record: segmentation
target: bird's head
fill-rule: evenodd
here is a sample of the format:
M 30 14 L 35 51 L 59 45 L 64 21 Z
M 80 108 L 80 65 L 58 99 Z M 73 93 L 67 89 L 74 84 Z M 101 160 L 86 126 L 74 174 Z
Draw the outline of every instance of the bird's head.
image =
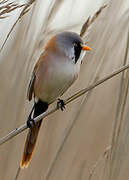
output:
M 83 40 L 82 39 L 77 33 L 71 32 L 62 32 L 57 34 L 49 40 L 48 45 L 47 43 L 46 49 L 54 51 L 58 54 L 67 56 L 70 59 L 76 64 L 81 57 L 82 60 L 82 55 L 83 57 L 85 53 L 83 52 L 89 51 L 92 49 L 90 48 L 84 44 Z

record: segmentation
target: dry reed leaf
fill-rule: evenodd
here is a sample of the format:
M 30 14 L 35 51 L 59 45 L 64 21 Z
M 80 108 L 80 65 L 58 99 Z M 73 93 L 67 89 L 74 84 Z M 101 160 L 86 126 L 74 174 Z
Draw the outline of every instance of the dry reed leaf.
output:
M 111 141 L 111 150 L 109 154 L 109 157 L 105 163 L 105 167 L 107 167 L 108 165 L 109 171 L 109 175 L 107 172 L 107 175 L 105 170 L 104 175 L 104 176 L 106 175 L 108 179 L 119 179 L 119 174 L 121 166 L 121 164 L 117 162 L 120 160 L 125 161 L 125 160 L 121 155 L 122 152 L 125 147 L 124 148 L 123 144 L 126 144 L 127 138 L 128 137 L 124 135 L 123 131 L 126 132 L 126 128 L 125 127 L 127 126 L 126 121 L 128 121 L 128 117 L 126 120 L 124 116 L 127 110 L 126 109 L 128 98 L 129 80 L 129 69 L 127 72 L 123 72 L 121 77 L 120 86 L 120 90 L 119 94 L 117 107 L 115 120 L 113 123 L 113 127 Z M 129 30 L 128 32 L 126 46 L 125 54 L 123 63 L 124 65 L 128 63 L 129 42 Z M 122 143 L 120 140 L 122 137 Z M 120 151 L 121 145 L 123 149 L 121 149 Z M 118 149 L 119 146 L 119 151 Z
M 76 28 L 80 26 L 80 24 L 76 23 L 77 24 L 69 25 L 68 25 L 62 28 L 56 29 L 57 28 L 53 29 L 55 28 L 51 29 L 47 29 L 47 36 L 51 36 L 50 35 L 58 33 L 64 31 L 69 31 L 67 30 L 71 31 L 69 30 Z
M 1 2 L 0 0 L 0 4 L 2 4 L 8 2 L 8 0 L 2 0 Z
M 93 180 L 90 178 L 92 178 L 94 174 L 96 169 L 101 162 L 102 160 L 107 158 L 109 151 L 110 153 L 111 147 L 112 146 L 108 146 L 105 150 L 100 156 L 97 160 L 92 167 L 88 177 L 88 180 Z
M 26 6 L 24 8 L 15 22 L 7 35 L 5 40 L 4 43 L 3 42 L 1 49 L 0 47 L 0 52 L 1 52 L 10 35 L 18 22 L 30 9 L 30 7 L 35 1 L 36 0 L 32 0 L 28 3 L 30 4 L 25 4 L 20 6 Z
M 4 1 L 0 2 L 1 7 L 0 5 L 0 19 L 7 18 L 9 13 L 11 13 L 13 11 L 26 5 L 26 4 L 19 5 L 19 4 L 11 2 L 7 3 L 7 1 Z
M 50 29 L 49 25 L 56 15 L 59 10 L 61 6 L 64 1 L 65 0 L 56 0 L 52 7 L 52 8 L 49 13 L 45 21 L 45 29 L 43 33 L 44 34 L 46 34 L 46 38 L 47 37 L 50 35 L 54 34 L 58 32 L 60 32 L 60 31 L 56 29 L 52 29 L 51 31 L 51 27 Z M 39 42 L 38 48 L 40 49 L 40 46 L 41 48 L 44 42 L 44 36 L 43 34 L 43 39 L 42 36 Z
M 89 16 L 85 23 L 83 24 L 80 34 L 81 37 L 83 37 L 89 27 L 96 19 L 100 14 L 101 13 L 103 9 L 107 7 L 107 5 L 103 5 L 105 6 L 100 7 L 100 9 L 94 14 L 92 18 Z
M 56 0 L 49 15 L 48 18 L 48 24 L 50 22 L 53 17 L 54 19 L 54 17 L 58 11 L 64 1 L 65 0 Z
M 56 0 L 48 16 L 46 20 L 46 29 L 44 33 L 51 34 L 47 32 L 49 31 L 50 33 L 49 27 L 48 27 L 50 23 L 52 20 L 52 18 L 53 20 L 56 15 L 59 9 L 64 1 L 65 0 Z

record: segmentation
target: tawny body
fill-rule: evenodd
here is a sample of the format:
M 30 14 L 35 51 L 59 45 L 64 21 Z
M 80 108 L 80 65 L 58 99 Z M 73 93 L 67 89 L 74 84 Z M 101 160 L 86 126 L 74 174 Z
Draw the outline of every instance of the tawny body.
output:
M 80 67 L 80 65 L 77 66 L 77 65 L 68 58 L 70 57 L 61 56 L 60 58 L 59 54 L 57 58 L 56 54 L 51 54 L 51 56 L 47 55 L 42 55 L 40 58 L 44 60 L 40 61 L 35 72 L 36 76 L 35 82 L 34 85 L 34 93 L 36 97 L 49 104 L 53 102 L 57 98 L 63 94 L 72 84 L 76 79 L 77 79 Z
M 50 104 L 62 95 L 73 83 L 76 79 L 77 79 L 80 68 L 81 61 L 83 57 L 82 55 L 83 53 L 82 49 L 83 50 L 87 50 L 91 49 L 85 46 L 84 47 L 82 40 L 78 34 L 70 32 L 65 32 L 57 35 L 50 39 L 50 40 L 46 46 L 44 52 L 40 57 L 34 68 L 31 79 L 29 85 L 27 95 L 28 100 L 31 100 L 33 95 L 36 97 L 37 101 L 34 106 L 34 108 L 30 115 L 31 115 L 33 111 L 33 118 L 37 117 L 39 115 L 47 110 L 49 104 Z M 24 151 L 21 163 L 21 168 L 27 167 L 31 159 L 34 149 L 42 121 L 41 119 L 35 126 L 30 129 L 26 139 L 26 142 L 24 147 Z

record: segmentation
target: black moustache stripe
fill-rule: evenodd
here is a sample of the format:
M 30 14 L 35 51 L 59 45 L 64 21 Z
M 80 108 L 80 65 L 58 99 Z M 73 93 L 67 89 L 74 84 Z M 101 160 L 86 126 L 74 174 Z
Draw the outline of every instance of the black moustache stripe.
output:
M 75 64 L 76 64 L 80 56 L 82 48 L 80 44 L 76 45 L 78 46 L 74 46 L 74 50 L 75 58 Z

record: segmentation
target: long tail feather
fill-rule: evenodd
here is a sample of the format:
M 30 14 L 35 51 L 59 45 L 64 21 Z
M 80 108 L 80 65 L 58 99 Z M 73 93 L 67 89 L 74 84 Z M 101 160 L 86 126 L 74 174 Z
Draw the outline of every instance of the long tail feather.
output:
M 42 121 L 41 119 L 40 121 L 36 123 L 36 124 L 33 128 L 29 129 L 29 132 L 28 132 L 24 148 L 24 150 L 21 163 L 20 162 L 20 167 L 23 168 L 27 167 L 25 168 L 27 168 L 32 158 L 32 156 L 34 152 L 37 140 L 37 139 L 41 125 Z M 34 117 L 33 115 L 34 119 L 36 117 L 47 110 L 48 106 L 48 104 L 41 101 L 37 101 L 39 102 L 35 104 L 34 111 Z

